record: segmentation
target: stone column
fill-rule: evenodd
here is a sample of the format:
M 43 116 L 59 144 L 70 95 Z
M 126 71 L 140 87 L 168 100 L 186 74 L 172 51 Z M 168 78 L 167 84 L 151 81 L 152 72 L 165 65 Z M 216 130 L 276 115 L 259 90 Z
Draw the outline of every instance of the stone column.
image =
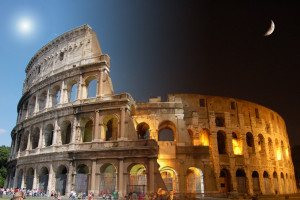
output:
M 149 166 L 148 169 L 147 186 L 148 184 L 147 192 L 153 193 L 155 190 L 155 175 L 154 171 L 155 167 L 155 162 L 154 164 L 155 160 L 154 159 L 150 159 L 148 165 Z
M 68 197 L 72 188 L 73 178 L 72 174 L 73 176 L 73 165 L 72 161 L 70 161 L 69 166 L 69 170 L 67 178 L 66 193 L 66 194 Z
M 92 164 L 91 177 L 91 192 L 95 193 L 96 191 L 96 186 L 95 188 L 96 182 L 96 160 L 92 160 Z
M 127 108 L 120 108 L 121 112 L 120 127 L 120 136 L 119 140 L 124 140 L 125 138 L 125 109 Z
M 28 140 L 26 150 L 26 154 L 28 154 L 30 149 L 31 149 L 31 138 L 30 140 L 31 136 L 31 133 L 29 133 L 28 136 Z
M 37 113 L 39 111 L 39 107 L 38 96 L 36 96 L 35 104 L 34 113 Z
M 118 190 L 120 197 L 124 197 L 126 193 L 126 184 L 124 184 L 124 163 L 123 159 L 120 159 L 119 161 L 119 165 L 118 180 L 118 186 L 119 192 Z
M 33 188 L 31 189 L 37 189 L 37 183 L 38 185 L 37 177 L 38 179 L 37 174 L 37 170 L 35 166 L 34 171 L 34 175 L 33 184 Z
M 18 171 L 16 167 L 14 178 L 15 177 L 14 179 L 13 188 L 17 188 L 18 178 L 17 176 L 18 174 L 19 169 Z
M 40 129 L 39 137 L 39 141 L 38 148 L 40 149 L 44 147 L 43 132 L 43 127 L 44 129 L 43 124 Z
M 52 190 L 55 190 L 55 172 L 53 170 L 53 165 L 51 162 L 50 167 L 49 173 L 48 188 L 49 192 L 51 193 Z
M 74 144 L 76 143 L 77 131 L 77 120 L 76 116 L 74 116 L 73 125 L 72 124 L 72 129 L 71 134 L 72 132 L 71 139 L 71 143 Z
M 60 93 L 59 102 L 56 103 L 61 104 L 65 103 L 64 102 L 64 97 L 65 95 L 64 94 L 65 90 L 64 81 L 62 81 Z
M 97 96 L 103 96 L 103 75 L 105 70 L 101 69 L 103 70 L 100 70 L 99 81 L 96 83 L 98 83 L 97 88 L 98 88 L 98 92 Z
M 95 114 L 96 118 L 95 116 L 95 122 L 94 126 L 95 134 L 93 139 L 95 142 L 99 142 L 100 140 L 100 134 L 99 119 L 99 111 L 96 111 Z
M 104 122 L 100 122 L 99 127 L 100 125 L 100 140 L 101 142 L 106 140 L 106 134 L 105 127 L 103 123 Z
M 82 99 L 82 75 L 80 75 L 79 82 L 77 85 L 77 99 L 80 99 L 78 100 Z
M 58 124 L 58 120 L 56 118 L 55 120 L 54 126 L 53 141 L 53 146 L 57 146 L 59 143 L 58 142 L 58 138 L 60 134 L 59 135 L 60 131 Z
M 25 170 L 23 170 L 21 184 L 21 188 L 25 188 Z

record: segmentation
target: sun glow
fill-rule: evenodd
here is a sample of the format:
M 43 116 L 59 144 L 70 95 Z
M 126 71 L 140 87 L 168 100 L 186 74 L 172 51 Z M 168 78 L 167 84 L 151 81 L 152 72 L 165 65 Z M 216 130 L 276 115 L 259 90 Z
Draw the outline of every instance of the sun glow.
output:
M 23 19 L 21 19 L 18 24 L 18 28 L 20 32 L 20 33 L 24 34 L 28 34 L 32 32 L 33 28 L 33 23 L 31 19 L 25 18 Z

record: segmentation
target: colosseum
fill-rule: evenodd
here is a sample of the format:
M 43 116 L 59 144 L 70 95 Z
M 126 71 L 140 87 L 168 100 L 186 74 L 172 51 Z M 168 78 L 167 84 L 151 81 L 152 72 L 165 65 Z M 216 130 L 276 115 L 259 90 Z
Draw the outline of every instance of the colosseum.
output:
M 161 101 L 160 97 L 150 98 L 148 102 L 139 103 L 128 93 L 115 94 L 110 76 L 110 57 L 102 52 L 96 35 L 89 25 L 83 25 L 59 36 L 44 46 L 34 55 L 25 69 L 26 75 L 23 86 L 22 96 L 17 107 L 18 115 L 16 124 L 11 133 L 12 143 L 5 186 L 15 188 L 40 189 L 46 191 L 56 190 L 62 195 L 69 195 L 71 191 L 93 193 L 98 196 L 102 190 L 111 192 L 117 191 L 122 197 L 131 191 L 152 193 L 160 187 L 176 193 L 229 194 L 287 194 L 296 193 L 295 177 L 288 137 L 284 120 L 274 111 L 263 106 L 240 99 L 196 94 L 169 94 L 166 102 Z

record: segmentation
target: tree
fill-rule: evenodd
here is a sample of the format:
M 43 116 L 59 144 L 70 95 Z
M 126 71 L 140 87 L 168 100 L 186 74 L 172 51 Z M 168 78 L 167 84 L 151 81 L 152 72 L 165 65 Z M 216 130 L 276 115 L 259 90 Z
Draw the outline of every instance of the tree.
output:
M 10 147 L 7 147 L 3 145 L 4 146 L 0 146 L 0 187 L 3 187 L 5 182 L 5 180 L 7 173 L 7 162 L 10 152 Z

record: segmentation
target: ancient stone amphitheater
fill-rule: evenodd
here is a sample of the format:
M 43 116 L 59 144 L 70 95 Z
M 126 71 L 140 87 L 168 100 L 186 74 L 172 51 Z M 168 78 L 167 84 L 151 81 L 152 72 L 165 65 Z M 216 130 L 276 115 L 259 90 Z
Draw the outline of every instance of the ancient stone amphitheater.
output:
M 180 193 L 200 193 L 211 194 L 215 193 L 256 194 L 287 194 L 296 192 L 294 169 L 291 157 L 289 142 L 284 120 L 274 111 L 260 105 L 246 101 L 232 98 L 192 94 L 169 94 L 167 102 L 162 102 L 160 97 L 151 99 L 145 103 L 138 103 L 127 93 L 115 94 L 109 74 L 111 69 L 109 56 L 102 53 L 96 34 L 89 25 L 83 25 L 56 38 L 40 49 L 33 57 L 26 68 L 26 78 L 24 82 L 22 96 L 17 107 L 18 115 L 17 123 L 11 133 L 12 141 L 6 187 L 36 189 L 47 191 L 55 190 L 64 195 L 68 195 L 70 191 L 85 192 L 94 192 L 97 197 L 101 191 L 110 192 L 118 191 L 122 197 L 130 191 L 143 192 L 155 192 L 159 186 Z

